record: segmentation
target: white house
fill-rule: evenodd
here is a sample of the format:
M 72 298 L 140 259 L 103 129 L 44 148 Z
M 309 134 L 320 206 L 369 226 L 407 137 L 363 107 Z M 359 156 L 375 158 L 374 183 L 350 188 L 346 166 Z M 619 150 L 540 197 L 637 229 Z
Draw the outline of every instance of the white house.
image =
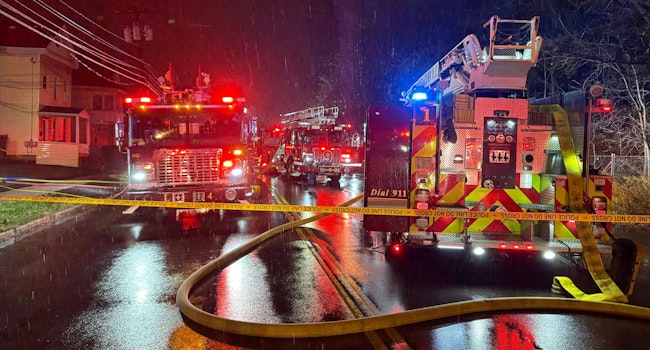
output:
M 80 159 L 89 155 L 90 134 L 89 114 L 82 108 L 74 108 L 71 104 L 71 78 L 73 69 L 77 69 L 79 65 L 71 52 L 65 48 L 5 18 L 0 18 L 0 135 L 6 135 L 6 150 L 0 150 L 10 157 L 33 159 L 37 164 L 57 165 L 75 167 L 80 166 Z

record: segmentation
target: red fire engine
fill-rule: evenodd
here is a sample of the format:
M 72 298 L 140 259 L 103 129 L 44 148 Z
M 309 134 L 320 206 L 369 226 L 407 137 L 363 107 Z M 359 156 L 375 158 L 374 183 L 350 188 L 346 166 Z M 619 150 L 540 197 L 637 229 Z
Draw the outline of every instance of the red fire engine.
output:
M 554 100 L 529 100 L 526 95 L 526 81 L 528 72 L 536 63 L 542 40 L 537 34 L 539 17 L 528 20 L 507 20 L 494 16 L 483 26 L 490 29 L 490 44 L 483 49 L 475 35 L 469 35 L 417 80 L 403 96 L 406 106 L 382 106 L 368 108 L 367 125 L 365 207 L 456 210 L 465 213 L 456 217 L 398 217 L 365 215 L 364 226 L 369 231 L 387 232 L 393 249 L 412 247 L 473 247 L 479 253 L 487 248 L 549 252 L 582 252 L 575 221 L 534 220 L 506 219 L 497 219 L 480 214 L 484 212 L 523 213 L 559 213 L 573 210 L 587 202 L 598 202 L 603 212 L 609 212 L 611 205 L 611 177 L 588 173 L 588 169 L 578 170 L 580 182 L 587 184 L 579 193 L 579 203 L 569 194 L 567 183 L 572 180 L 566 161 L 588 157 L 588 148 L 584 139 L 588 132 L 589 97 L 582 91 L 560 95 Z M 562 105 L 562 112 L 553 112 L 549 105 Z M 600 251 L 611 250 L 607 244 L 598 244 Z M 569 119 L 571 128 L 561 127 L 560 123 Z M 603 234 L 601 243 L 606 242 L 608 234 Z
M 248 115 L 244 95 L 231 87 L 208 89 L 207 86 L 189 90 L 174 90 L 172 86 L 159 101 L 155 102 L 149 97 L 137 98 L 127 98 L 128 107 L 128 144 L 126 148 L 128 163 L 128 194 L 130 199 L 157 200 L 183 202 L 219 202 L 248 201 L 255 197 L 256 189 L 249 167 L 248 151 L 256 131 L 256 119 Z
M 281 115 L 281 131 L 280 144 L 273 158 L 272 164 L 278 172 L 290 178 L 306 180 L 310 184 L 317 182 L 326 182 L 328 177 L 333 183 L 338 183 L 342 174 L 360 172 L 362 165 L 363 150 L 360 135 L 352 131 L 350 125 L 337 124 L 338 112 L 338 107 L 325 108 L 324 105 Z

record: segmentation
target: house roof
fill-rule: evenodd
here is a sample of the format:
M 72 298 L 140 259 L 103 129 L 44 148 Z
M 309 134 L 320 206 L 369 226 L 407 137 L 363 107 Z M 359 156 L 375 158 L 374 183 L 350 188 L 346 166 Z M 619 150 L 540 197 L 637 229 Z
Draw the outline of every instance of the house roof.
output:
M 71 107 L 49 106 L 44 106 L 39 110 L 39 114 L 43 114 L 64 115 L 77 115 L 81 113 L 84 109 L 85 108 L 77 107 Z

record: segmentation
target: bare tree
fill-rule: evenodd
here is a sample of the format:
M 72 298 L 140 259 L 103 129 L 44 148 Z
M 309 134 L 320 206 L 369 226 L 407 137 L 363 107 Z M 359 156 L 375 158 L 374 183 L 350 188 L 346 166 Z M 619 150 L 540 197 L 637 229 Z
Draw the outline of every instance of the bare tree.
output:
M 592 127 L 594 131 L 593 140 L 599 152 L 644 156 L 644 174 L 650 177 L 650 135 L 648 115 L 650 99 L 650 21 L 647 17 L 650 12 L 650 3 L 632 0 L 541 0 L 536 3 L 544 13 L 542 21 L 546 25 L 544 47 L 541 54 L 540 69 L 543 75 L 543 93 L 552 93 L 580 88 L 585 89 L 595 82 L 604 85 L 606 89 L 605 97 L 612 99 L 616 107 L 614 113 L 603 115 L 594 115 Z

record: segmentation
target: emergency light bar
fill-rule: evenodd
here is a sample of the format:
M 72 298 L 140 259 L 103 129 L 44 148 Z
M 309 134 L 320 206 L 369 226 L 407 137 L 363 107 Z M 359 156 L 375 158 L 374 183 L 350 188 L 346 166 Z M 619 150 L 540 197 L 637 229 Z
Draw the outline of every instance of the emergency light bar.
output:
M 411 100 L 414 101 L 424 101 L 428 100 L 428 95 L 424 92 L 414 92 L 411 96 Z
M 126 97 L 124 101 L 128 104 L 143 103 L 151 103 L 151 99 L 152 98 L 144 96 L 146 97 Z

